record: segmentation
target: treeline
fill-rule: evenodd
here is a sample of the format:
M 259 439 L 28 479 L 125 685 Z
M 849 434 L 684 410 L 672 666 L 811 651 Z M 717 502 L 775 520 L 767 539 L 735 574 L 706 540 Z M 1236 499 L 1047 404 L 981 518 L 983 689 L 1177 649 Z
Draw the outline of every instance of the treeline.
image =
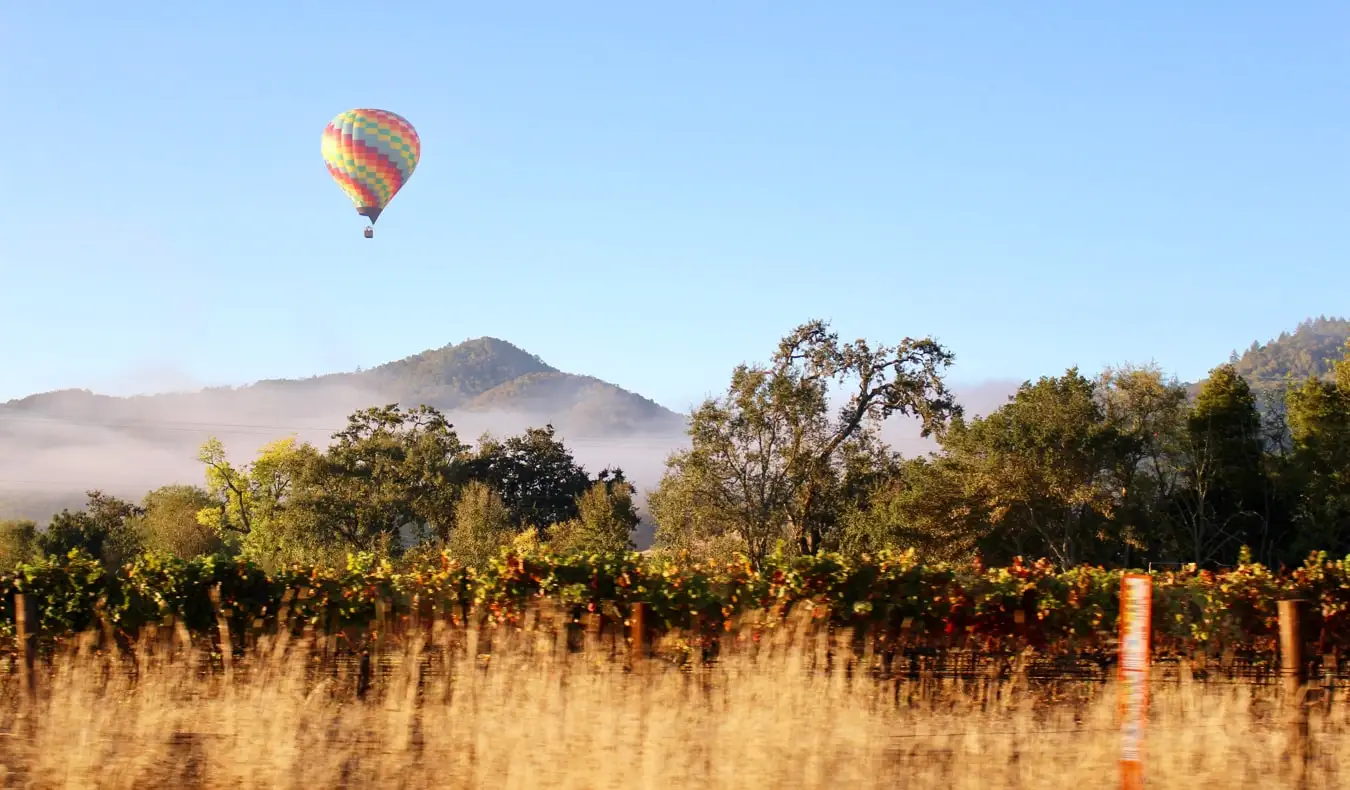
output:
M 113 569 L 145 551 L 185 558 L 207 555 L 247 558 L 272 571 L 294 563 L 315 563 L 341 567 L 352 552 L 410 561 L 422 555 L 448 551 L 469 564 L 486 562 L 504 545 L 538 540 L 543 525 L 551 545 L 562 551 L 623 553 L 633 548 L 631 535 L 639 520 L 634 503 L 634 488 L 620 469 L 605 469 L 593 476 L 577 463 L 549 425 L 503 440 L 485 435 L 474 448 L 463 443 L 443 416 L 429 406 L 407 410 L 392 405 L 359 411 L 326 450 L 288 438 L 268 443 L 249 464 L 233 465 L 220 441 L 211 438 L 199 449 L 205 484 L 162 486 L 137 503 L 92 490 L 83 510 L 58 512 L 43 531 L 32 520 L 0 524 L 0 566 L 12 568 L 22 563 L 81 551 Z
M 1314 550 L 1350 554 L 1350 354 L 1333 365 L 1334 377 L 1291 380 L 1259 397 L 1231 363 L 1214 368 L 1195 397 L 1155 366 L 1122 365 L 1089 378 L 1077 369 L 1023 384 L 1007 403 L 986 416 L 967 418 L 954 402 L 941 374 L 953 356 L 930 339 L 874 348 L 864 341 L 843 344 L 818 321 L 785 337 L 769 365 L 736 369 L 727 392 L 693 413 L 690 450 L 672 457 L 668 473 L 649 501 L 661 544 L 706 553 L 745 551 L 758 558 L 781 542 L 804 555 L 830 549 L 856 554 L 892 547 L 916 547 L 925 558 L 955 560 L 976 556 L 1000 565 L 1017 556 L 1044 556 L 1066 568 L 1082 563 L 1137 567 L 1150 563 L 1194 563 L 1203 567 L 1234 566 L 1244 551 L 1267 565 L 1298 564 Z M 929 457 L 903 459 L 876 437 L 880 421 L 896 413 L 916 417 L 942 448 Z M 842 407 L 831 410 L 826 395 L 838 390 L 853 393 Z
M 912 548 L 928 561 L 979 559 L 1000 566 L 1022 556 L 1047 557 L 1062 569 L 1085 563 L 1117 567 L 1186 562 L 1210 568 L 1236 565 L 1243 554 L 1268 566 L 1298 565 L 1313 551 L 1350 554 L 1350 353 L 1332 366 L 1334 375 L 1293 380 L 1256 392 L 1232 362 L 1214 368 L 1195 396 L 1156 367 L 1127 365 L 1087 377 L 1077 369 L 1025 383 L 1007 403 L 986 416 L 965 416 L 944 379 L 953 354 L 932 339 L 907 339 L 893 346 L 841 341 L 826 323 L 813 320 L 784 337 L 767 364 L 738 366 L 725 393 L 705 402 L 691 414 L 688 449 L 673 454 L 648 500 L 659 554 L 725 561 L 744 555 L 757 568 L 769 556 L 863 555 Z M 92 491 L 87 508 L 59 513 L 44 532 L 22 522 L 5 525 L 0 553 L 8 564 L 80 549 L 114 567 L 145 548 L 188 558 L 202 553 L 241 556 L 272 570 L 294 562 L 341 564 L 349 552 L 370 552 L 399 562 L 445 551 L 468 564 L 484 564 L 506 545 L 542 545 L 560 553 L 627 551 L 637 522 L 633 487 L 618 469 L 589 475 L 548 427 L 468 446 L 435 409 L 390 406 L 357 412 L 326 450 L 287 439 L 265 446 L 250 464 L 232 465 L 215 439 L 202 446 L 204 485 L 161 488 L 136 505 Z M 883 420 L 915 418 L 942 449 L 928 457 L 904 458 L 878 437 Z

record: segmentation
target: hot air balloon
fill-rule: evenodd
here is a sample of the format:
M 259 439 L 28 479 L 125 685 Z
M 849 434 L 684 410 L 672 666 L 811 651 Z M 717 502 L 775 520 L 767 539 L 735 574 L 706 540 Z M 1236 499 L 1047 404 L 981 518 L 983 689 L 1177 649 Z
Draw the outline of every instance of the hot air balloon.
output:
M 329 173 L 354 203 L 359 215 L 367 217 L 371 224 L 363 231 L 366 238 L 373 238 L 373 225 L 383 210 L 411 176 L 420 158 L 420 138 L 411 124 L 404 118 L 392 112 L 376 109 L 352 109 L 339 114 L 325 128 L 322 139 L 322 154 Z

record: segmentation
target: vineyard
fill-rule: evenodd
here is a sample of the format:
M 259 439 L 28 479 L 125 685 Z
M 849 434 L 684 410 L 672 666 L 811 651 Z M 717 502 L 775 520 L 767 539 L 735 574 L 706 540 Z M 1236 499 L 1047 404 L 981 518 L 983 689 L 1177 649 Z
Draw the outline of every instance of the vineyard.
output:
M 144 554 L 111 574 L 90 557 L 74 552 L 69 557 L 26 565 L 0 579 L 4 642 L 12 648 L 16 631 L 15 595 L 22 594 L 36 623 L 28 629 L 48 651 L 86 630 L 129 647 L 146 627 L 169 626 L 199 640 L 228 629 L 232 644 L 241 645 L 255 632 L 275 632 L 282 621 L 292 632 L 324 632 L 335 651 L 357 652 L 417 624 L 520 626 L 529 611 L 546 610 L 578 635 L 616 633 L 641 640 L 680 645 L 685 654 L 715 655 L 722 639 L 752 623 L 761 631 L 796 615 L 834 632 L 846 630 L 870 652 L 1017 654 L 1109 661 L 1116 642 L 1121 571 L 1086 566 L 1058 572 L 1045 561 L 994 568 L 922 564 L 913 553 L 888 554 L 854 562 L 836 556 L 772 558 L 757 570 L 744 562 L 715 567 L 650 560 L 642 556 L 562 556 L 509 552 L 477 571 L 442 555 L 399 568 L 364 555 L 353 556 L 345 569 L 295 567 L 270 575 L 248 561 L 203 557 L 188 561 Z M 1253 563 L 1217 573 L 1190 568 L 1154 574 L 1153 641 L 1155 659 L 1214 657 L 1227 666 L 1271 667 L 1277 653 L 1277 600 L 1294 598 L 1306 600 L 1305 653 L 1323 665 L 1350 651 L 1350 562 L 1314 554 L 1301 566 L 1280 574 Z
M 573 556 L 511 552 L 476 570 L 439 555 L 396 567 L 358 554 L 342 569 L 293 567 L 271 575 L 249 562 L 203 557 L 187 561 L 143 554 L 114 573 L 80 553 L 24 566 L 3 580 L 5 667 L 0 680 L 0 781 L 33 787 L 252 786 L 392 787 L 423 780 L 469 787 L 740 787 L 748 773 L 774 786 L 892 788 L 900 776 L 953 787 L 1083 787 L 1116 770 L 1120 739 L 1114 695 L 1106 692 L 1116 645 L 1121 572 L 1089 566 L 1058 572 L 1045 561 L 1001 567 L 925 565 L 909 552 L 850 562 L 831 555 L 709 567 L 629 555 Z M 1259 775 L 1268 787 L 1344 787 L 1343 743 L 1350 731 L 1337 665 L 1349 642 L 1350 563 L 1317 556 L 1283 574 L 1249 563 L 1219 574 L 1189 569 L 1153 574 L 1155 672 L 1148 771 L 1164 787 L 1195 776 L 1232 785 Z M 1215 682 L 1238 667 L 1278 677 L 1278 601 L 1303 599 L 1305 652 L 1316 680 L 1302 699 L 1306 732 L 1293 738 L 1271 716 L 1292 698 L 1272 683 Z

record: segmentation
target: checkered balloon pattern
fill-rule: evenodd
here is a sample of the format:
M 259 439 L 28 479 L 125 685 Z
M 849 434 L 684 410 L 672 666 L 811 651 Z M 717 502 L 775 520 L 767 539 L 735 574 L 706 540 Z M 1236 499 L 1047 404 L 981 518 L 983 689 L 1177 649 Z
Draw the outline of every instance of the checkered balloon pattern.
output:
M 372 223 L 412 175 L 420 156 L 420 140 L 416 131 L 407 120 L 392 112 L 375 109 L 352 109 L 338 115 L 325 128 L 322 139 L 322 154 L 329 173 L 354 203 L 359 213 L 370 218 Z

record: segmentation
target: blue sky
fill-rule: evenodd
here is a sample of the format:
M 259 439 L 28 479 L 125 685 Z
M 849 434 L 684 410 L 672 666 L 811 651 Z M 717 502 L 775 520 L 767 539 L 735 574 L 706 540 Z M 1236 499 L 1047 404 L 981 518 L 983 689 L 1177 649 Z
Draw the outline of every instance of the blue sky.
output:
M 766 358 L 777 338 L 808 317 L 830 318 L 843 335 L 884 341 L 932 334 L 957 353 L 956 381 L 1015 378 L 1152 358 L 1186 379 L 1309 315 L 1349 313 L 1350 273 L 1350 6 L 1342 2 L 1058 2 L 392 3 L 9 3 L 0 8 L 0 218 L 0 297 L 0 400 L 69 385 L 118 392 L 350 370 L 482 334 L 506 338 L 566 370 L 597 375 L 678 408 L 723 385 L 736 362 Z M 405 115 L 424 140 L 420 167 L 365 241 L 362 220 L 323 168 L 320 131 L 338 111 L 368 105 Z

